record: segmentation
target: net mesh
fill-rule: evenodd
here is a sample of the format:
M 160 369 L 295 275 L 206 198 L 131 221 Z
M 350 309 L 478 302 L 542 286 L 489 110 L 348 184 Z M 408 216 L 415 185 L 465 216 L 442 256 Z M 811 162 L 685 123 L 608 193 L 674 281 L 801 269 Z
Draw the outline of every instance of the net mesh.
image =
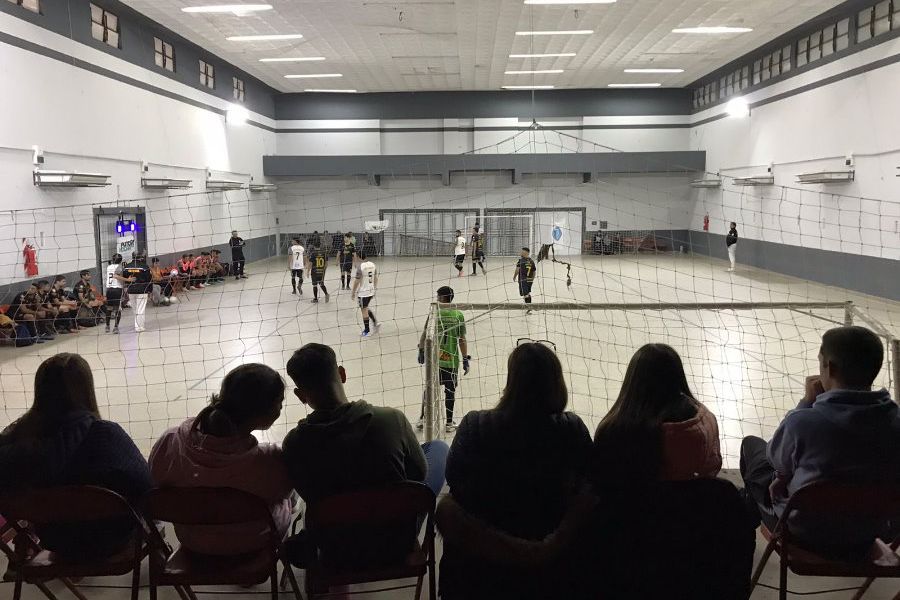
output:
M 30 347 L 0 349 L 0 426 L 17 419 L 31 403 L 34 373 L 42 360 L 59 352 L 78 352 L 93 366 L 102 415 L 121 423 L 144 451 L 167 428 L 199 412 L 230 369 L 247 362 L 263 362 L 282 372 L 291 352 L 307 342 L 333 345 L 348 373 L 348 397 L 399 408 L 415 423 L 421 410 L 425 377 L 415 352 L 438 286 L 451 285 L 464 308 L 472 371 L 459 379 L 456 414 L 495 406 L 505 382 L 505 360 L 519 338 L 550 340 L 558 350 L 570 388 L 570 407 L 593 429 L 615 400 L 626 367 L 634 351 L 646 342 L 667 342 L 682 355 L 692 389 L 718 418 L 726 466 L 736 466 L 739 438 L 752 433 L 766 437 L 801 395 L 804 376 L 815 371 L 820 334 L 851 315 L 856 323 L 869 325 L 888 341 L 900 331 L 900 306 L 896 301 L 839 287 L 835 283 L 854 280 L 847 264 L 829 265 L 820 250 L 887 260 L 888 270 L 900 260 L 900 202 L 845 196 L 824 187 L 738 186 L 727 176 L 719 187 L 696 189 L 689 183 L 701 176 L 674 164 L 648 164 L 641 172 L 604 173 L 601 160 L 589 171 L 513 175 L 488 169 L 483 155 L 617 152 L 585 137 L 536 125 L 510 137 L 487 131 L 464 171 L 452 173 L 450 183 L 418 174 L 418 164 L 381 178 L 379 185 L 355 176 L 280 180 L 277 192 L 156 192 L 107 204 L 91 202 L 90 192 L 47 192 L 50 208 L 0 212 L 0 278 L 8 305 L 26 281 L 68 274 L 88 269 L 106 265 L 120 236 L 107 228 L 124 214 L 142 223 L 135 242 L 170 271 L 182 253 L 221 248 L 224 263 L 230 262 L 229 235 L 235 229 L 246 242 L 247 278 L 179 292 L 173 305 L 147 308 L 147 331 L 136 335 L 127 309 L 119 336 L 106 335 L 100 326 Z M 362 317 L 348 290 L 342 290 L 336 251 L 345 232 L 351 232 L 379 268 L 378 288 L 371 308 L 383 326 L 372 338 L 361 338 Z M 553 243 L 553 255 L 538 264 L 533 299 L 544 306 L 530 315 L 512 307 L 522 303 L 507 248 L 521 227 L 488 226 L 505 221 L 530 222 L 533 249 Z M 331 298 L 312 304 L 308 277 L 301 296 L 292 294 L 287 249 L 294 236 L 308 247 L 317 236 L 332 256 L 325 280 Z M 458 278 L 453 257 L 455 229 L 463 229 L 468 240 L 475 221 L 485 226 L 486 271 L 473 276 L 470 252 Z M 308 410 L 289 399 L 277 424 L 258 436 L 277 442 Z M 737 266 L 730 273 L 724 239 L 730 220 L 738 224 Z M 895 357 L 889 354 L 877 384 L 893 389 Z M 26 275 L 26 243 L 34 249 L 40 275 Z M 366 233 L 365 221 L 389 221 L 387 231 Z

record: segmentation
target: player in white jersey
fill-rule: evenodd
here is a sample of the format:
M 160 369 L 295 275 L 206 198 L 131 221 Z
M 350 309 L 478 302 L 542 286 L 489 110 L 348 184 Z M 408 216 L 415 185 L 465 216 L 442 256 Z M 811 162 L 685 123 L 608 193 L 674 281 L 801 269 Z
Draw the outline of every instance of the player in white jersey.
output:
M 123 266 L 122 268 L 123 257 L 118 253 L 113 255 L 109 264 L 106 270 L 106 289 L 105 293 L 106 297 L 106 325 L 105 329 L 106 333 L 110 333 L 110 325 L 113 314 L 115 315 L 115 321 L 113 333 L 119 334 L 119 324 L 121 319 L 122 299 L 125 287 L 131 280 L 123 276 Z
M 305 261 L 305 249 L 301 244 L 299 238 L 293 238 L 291 246 L 289 250 L 289 267 L 291 272 L 292 294 L 296 294 L 303 295 L 302 287 L 303 283 L 303 272 Z M 299 277 L 299 285 L 297 280 Z
M 455 258 L 454 265 L 458 272 L 458 277 L 463 277 L 463 266 L 466 253 L 466 240 L 465 238 L 460 230 L 456 230 L 456 239 L 454 252 Z
M 374 263 L 368 260 L 365 251 L 358 251 L 358 255 L 360 263 L 357 269 L 355 278 L 352 289 L 351 298 L 356 298 L 358 297 L 364 324 L 364 330 L 361 337 L 367 337 L 371 334 L 370 327 L 370 321 L 377 332 L 380 326 L 375 315 L 369 307 L 370 303 L 374 297 L 377 285 L 378 279 L 377 269 Z

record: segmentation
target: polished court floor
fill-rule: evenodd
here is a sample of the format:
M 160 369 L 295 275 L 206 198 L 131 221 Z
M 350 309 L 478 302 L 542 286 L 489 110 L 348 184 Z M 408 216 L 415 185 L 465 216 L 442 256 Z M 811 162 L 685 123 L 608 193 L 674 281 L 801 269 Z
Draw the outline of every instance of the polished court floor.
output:
M 900 304 L 746 267 L 729 274 L 721 261 L 685 255 L 573 256 L 570 287 L 566 285 L 566 265 L 540 262 L 533 292 L 535 302 L 571 302 L 594 309 L 507 310 L 504 305 L 521 306 L 511 258 L 489 258 L 486 273 L 458 278 L 449 260 L 375 258 L 380 274 L 377 296 L 371 306 L 382 326 L 377 335 L 363 340 L 361 315 L 349 292 L 341 290 L 337 268 L 331 268 L 325 278 L 332 299 L 314 304 L 308 280 L 302 296 L 293 296 L 283 258 L 252 263 L 249 278 L 190 292 L 171 307 L 148 307 L 146 333 L 134 333 L 132 311 L 125 310 L 120 335 L 104 334 L 101 326 L 27 348 L 0 348 L 0 426 L 18 417 L 30 403 L 34 372 L 42 360 L 58 352 L 78 352 L 92 364 L 102 415 L 122 424 L 145 453 L 164 430 L 197 413 L 217 389 L 225 372 L 244 362 L 263 362 L 282 372 L 292 352 L 306 342 L 332 344 L 348 373 L 348 397 L 399 408 L 414 422 L 419 416 L 425 371 L 416 361 L 416 348 L 437 287 L 449 284 L 455 289 L 457 302 L 488 304 L 492 307 L 465 311 L 472 370 L 460 379 L 456 414 L 494 406 L 504 386 L 507 356 L 520 338 L 552 341 L 567 373 L 571 408 L 593 430 L 615 400 L 630 356 L 645 342 L 665 342 L 681 353 L 693 392 L 717 415 L 727 467 L 737 467 L 737 447 L 744 434 L 768 436 L 800 396 L 805 375 L 815 372 L 820 333 L 845 320 L 844 301 L 854 302 L 854 321 L 900 334 Z M 306 414 L 306 408 L 289 393 L 280 419 L 270 431 L 258 433 L 261 438 L 279 443 L 288 429 Z M 737 303 L 742 307 L 716 310 L 690 307 L 691 303 Z M 791 308 L 743 308 L 748 303 L 791 303 Z M 887 362 L 879 383 L 891 388 Z M 804 304 L 834 302 L 834 307 L 808 307 Z M 678 304 L 663 311 L 653 307 L 658 303 Z M 596 305 L 631 304 L 628 310 Z

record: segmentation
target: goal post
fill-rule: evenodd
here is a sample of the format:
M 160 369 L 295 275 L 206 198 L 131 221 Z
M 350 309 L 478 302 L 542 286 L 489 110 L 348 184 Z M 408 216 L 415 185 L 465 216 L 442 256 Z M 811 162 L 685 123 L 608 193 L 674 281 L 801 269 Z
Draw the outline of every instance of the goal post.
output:
M 486 256 L 517 256 L 522 246 L 530 248 L 535 252 L 534 245 L 535 234 L 534 227 L 535 214 L 524 212 L 512 212 L 505 214 L 469 215 L 465 217 L 465 236 L 469 241 L 473 227 L 478 226 L 480 232 L 484 237 L 484 247 Z
M 495 407 L 505 384 L 507 358 L 522 338 L 551 343 L 562 365 L 569 391 L 569 410 L 575 412 L 592 431 L 613 404 L 630 358 L 639 347 L 662 338 L 681 355 L 693 394 L 716 415 L 723 435 L 723 452 L 734 462 L 743 435 L 769 435 L 785 412 L 790 409 L 806 374 L 814 372 L 821 335 L 829 328 L 852 323 L 863 316 L 852 302 L 678 302 L 622 303 L 556 302 L 525 304 L 521 302 L 431 304 L 423 335 L 426 360 L 424 372 L 424 431 L 426 441 L 445 437 L 444 392 L 440 382 L 439 350 L 441 337 L 439 311 L 456 309 L 464 313 L 471 370 L 468 375 L 458 374 L 455 413 L 461 415 L 469 411 Z M 896 386 L 896 348 L 890 348 L 893 361 L 887 361 L 878 383 L 890 388 Z M 525 319 L 520 313 L 534 311 Z

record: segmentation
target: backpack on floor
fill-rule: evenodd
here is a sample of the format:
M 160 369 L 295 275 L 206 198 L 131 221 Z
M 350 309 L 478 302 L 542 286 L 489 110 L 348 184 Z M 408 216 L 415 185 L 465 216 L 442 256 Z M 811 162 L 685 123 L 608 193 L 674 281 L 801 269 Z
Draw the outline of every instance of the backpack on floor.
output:
M 35 341 L 28 329 L 24 324 L 17 324 L 15 327 L 15 347 L 23 347 L 33 345 Z

